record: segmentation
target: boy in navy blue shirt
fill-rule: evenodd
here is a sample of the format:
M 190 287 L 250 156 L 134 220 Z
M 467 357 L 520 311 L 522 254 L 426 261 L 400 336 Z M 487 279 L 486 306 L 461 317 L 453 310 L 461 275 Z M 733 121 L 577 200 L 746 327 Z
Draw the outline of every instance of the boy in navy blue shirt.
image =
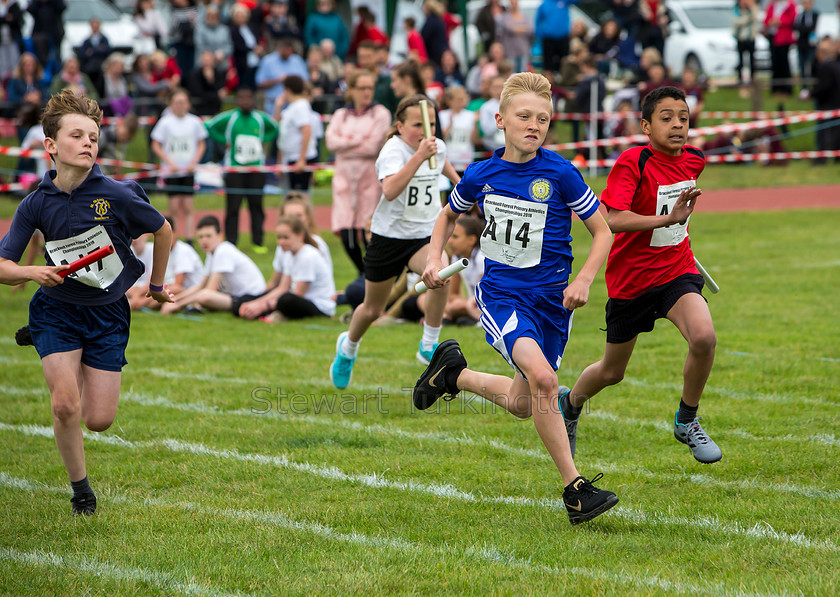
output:
M 619 501 L 614 493 L 594 487 L 601 474 L 590 480 L 578 475 L 558 402 L 559 385 L 556 374 L 567 343 L 573 310 L 586 304 L 591 283 L 607 257 L 611 244 L 611 232 L 599 210 L 599 201 L 572 163 L 541 148 L 551 122 L 552 107 L 550 85 L 544 76 L 533 73 L 519 73 L 506 80 L 495 123 L 505 134 L 505 147 L 488 160 L 470 165 L 436 220 L 422 281 L 431 289 L 443 286 L 439 273 L 443 266 L 440 256 L 459 216 L 478 204 L 487 222 L 480 241 L 485 258 L 485 274 L 476 288 L 476 301 L 482 312 L 480 320 L 489 342 L 516 371 L 513 378 L 470 370 L 455 339 L 441 343 L 414 389 L 413 402 L 418 409 L 426 409 L 441 397 L 467 390 L 479 395 L 521 418 L 533 417 L 537 431 L 564 480 L 563 498 L 572 524 L 582 523 L 610 509 Z M 571 222 L 573 211 L 582 219 L 593 239 L 589 255 L 579 273 L 569 282 L 572 261 Z
M 51 399 L 55 440 L 75 493 L 71 501 L 73 514 L 93 515 L 97 502 L 87 478 L 80 420 L 92 431 L 104 431 L 115 419 L 130 324 L 130 310 L 125 294 L 145 269 L 130 249 L 131 239 L 154 232 L 154 253 L 148 295 L 161 303 L 174 300 L 163 282 L 169 254 L 171 227 L 150 202 L 136 182 L 118 182 L 104 176 L 96 164 L 102 112 L 96 102 L 66 90 L 50 98 L 42 118 L 46 138 L 43 145 L 56 166 L 46 174 L 37 189 L 20 203 L 8 234 L 0 242 L 0 282 L 12 285 L 32 280 L 41 286 L 31 300 L 29 316 L 30 337 L 40 356 Z M 47 266 L 21 266 L 17 264 L 34 230 L 44 233 Z M 110 244 L 116 251 L 100 261 L 64 278 L 59 275 L 72 261 Z

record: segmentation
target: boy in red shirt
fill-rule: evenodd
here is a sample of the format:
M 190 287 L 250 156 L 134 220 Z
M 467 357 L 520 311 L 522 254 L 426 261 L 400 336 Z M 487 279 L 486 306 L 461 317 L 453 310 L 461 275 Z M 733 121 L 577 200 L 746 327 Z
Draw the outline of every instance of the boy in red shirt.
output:
M 668 85 L 652 91 L 643 100 L 641 126 L 650 141 L 650 145 L 632 148 L 623 152 L 610 172 L 601 200 L 608 207 L 608 222 L 615 236 L 607 264 L 606 279 L 609 299 L 606 306 L 607 339 L 604 357 L 584 370 L 571 391 L 560 390 L 560 400 L 573 455 L 575 450 L 577 422 L 584 402 L 606 387 L 620 382 L 623 378 L 639 333 L 653 331 L 655 319 L 668 318 L 688 341 L 688 354 L 683 372 L 684 382 L 681 400 L 675 417 L 674 434 L 677 440 L 688 445 L 697 460 L 706 464 L 722 459 L 722 452 L 703 430 L 696 415 L 700 398 L 713 365 L 716 337 L 709 308 L 701 293 L 704 282 L 696 267 L 688 238 L 688 219 L 701 192 L 696 186 L 696 179 L 704 169 L 705 159 L 701 151 L 686 144 L 689 128 L 689 111 L 684 92 Z

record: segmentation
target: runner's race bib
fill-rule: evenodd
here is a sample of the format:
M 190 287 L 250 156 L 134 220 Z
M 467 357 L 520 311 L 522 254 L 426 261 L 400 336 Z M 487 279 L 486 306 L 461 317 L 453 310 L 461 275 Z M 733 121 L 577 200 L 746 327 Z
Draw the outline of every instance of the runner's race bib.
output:
M 113 244 L 106 230 L 101 224 L 83 233 L 63 240 L 49 241 L 45 243 L 46 250 L 55 266 L 67 265 L 99 249 Z M 66 276 L 94 288 L 105 289 L 115 281 L 123 270 L 123 264 L 115 251 L 101 260 Z
M 696 187 L 696 181 L 691 180 L 658 187 L 656 215 L 666 215 L 670 214 L 683 189 L 690 189 Z M 653 229 L 650 246 L 654 247 L 677 246 L 687 238 L 688 218 L 684 224 L 677 223 L 667 227 Z
M 188 136 L 172 136 L 167 138 L 166 143 L 165 151 L 171 160 L 180 166 L 184 166 L 188 165 L 194 156 L 196 149 L 194 139 Z
M 488 193 L 484 200 L 484 208 L 486 224 L 480 240 L 481 250 L 485 257 L 502 264 L 517 268 L 528 268 L 540 264 L 544 232 L 548 208 L 547 204 L 520 200 Z
M 240 164 L 251 164 L 263 160 L 263 144 L 259 137 L 248 135 L 238 135 L 234 142 L 233 155 L 236 162 Z
M 438 176 L 435 172 L 427 175 L 415 176 L 406 189 L 406 204 L 403 214 L 403 219 L 413 222 L 427 222 L 436 218 L 441 209 L 441 204 L 438 186 Z

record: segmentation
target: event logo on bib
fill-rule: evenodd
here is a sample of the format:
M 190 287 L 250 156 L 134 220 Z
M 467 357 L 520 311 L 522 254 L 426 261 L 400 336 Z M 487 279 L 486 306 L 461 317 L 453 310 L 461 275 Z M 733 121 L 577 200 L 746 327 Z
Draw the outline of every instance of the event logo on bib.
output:
M 109 202 L 104 198 L 99 198 L 94 200 L 90 207 L 94 209 L 94 210 L 97 215 L 93 218 L 96 220 L 104 220 L 109 218 L 108 212 L 110 208 Z
M 544 178 L 538 178 L 531 182 L 529 189 L 529 193 L 532 200 L 539 202 L 544 202 L 548 200 L 552 192 L 552 187 L 550 182 Z

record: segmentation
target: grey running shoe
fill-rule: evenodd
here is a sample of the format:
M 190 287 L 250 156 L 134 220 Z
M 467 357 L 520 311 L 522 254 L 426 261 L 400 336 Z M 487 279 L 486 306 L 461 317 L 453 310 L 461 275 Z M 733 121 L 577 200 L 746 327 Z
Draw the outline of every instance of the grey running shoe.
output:
M 559 386 L 559 402 L 561 413 L 564 419 L 567 434 L 569 441 L 572 456 L 574 459 L 576 448 L 576 432 L 579 418 L 575 418 L 567 417 L 566 413 L 563 410 L 563 406 L 564 398 L 567 403 L 569 401 L 570 389 L 565 386 Z
M 701 426 L 699 422 L 702 418 L 696 418 L 688 424 L 682 424 L 678 422 L 678 410 L 675 416 L 674 431 L 675 438 L 682 443 L 687 444 L 691 450 L 695 459 L 702 463 L 713 463 L 722 459 L 722 451 L 716 444 L 706 433 Z

